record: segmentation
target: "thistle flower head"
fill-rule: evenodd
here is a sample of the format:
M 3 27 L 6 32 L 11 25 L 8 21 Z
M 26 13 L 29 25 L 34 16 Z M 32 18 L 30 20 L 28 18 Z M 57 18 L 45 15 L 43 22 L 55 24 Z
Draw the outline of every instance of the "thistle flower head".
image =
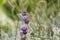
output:
M 25 22 L 28 21 L 28 16 L 24 16 L 20 19 Z
M 25 25 L 21 26 L 21 30 L 24 31 L 28 30 L 27 29 L 27 27 L 28 26 Z

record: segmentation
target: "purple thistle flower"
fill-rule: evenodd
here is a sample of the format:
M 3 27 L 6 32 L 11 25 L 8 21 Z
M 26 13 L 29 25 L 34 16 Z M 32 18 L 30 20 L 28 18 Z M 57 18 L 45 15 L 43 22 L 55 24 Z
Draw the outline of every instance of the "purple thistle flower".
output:
M 20 19 L 25 22 L 28 21 L 28 16 L 24 16 Z
M 28 26 L 25 25 L 21 26 L 21 30 L 24 31 L 28 30 L 27 29 L 27 27 Z

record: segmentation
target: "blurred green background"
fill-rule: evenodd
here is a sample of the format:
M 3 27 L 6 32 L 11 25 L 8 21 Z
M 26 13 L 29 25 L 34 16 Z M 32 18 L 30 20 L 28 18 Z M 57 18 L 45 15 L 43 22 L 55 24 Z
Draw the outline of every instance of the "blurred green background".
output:
M 28 36 L 27 36 L 26 40 L 30 40 L 28 39 L 33 40 L 50 40 L 48 39 L 55 40 L 60 40 L 60 0 L 0 0 L 0 26 L 1 32 L 0 33 L 4 33 L 3 34 L 0 34 L 4 36 L 0 37 L 2 40 L 8 40 L 8 39 L 4 39 L 6 36 L 7 35 L 9 36 L 9 32 L 10 34 L 14 29 L 14 32 L 16 32 L 16 34 L 14 33 L 12 33 L 13 34 L 11 35 L 15 34 L 15 38 L 12 37 L 14 36 L 11 36 L 12 38 L 9 39 L 11 40 L 11 39 L 16 40 L 17 39 L 20 40 L 20 38 L 18 39 L 16 36 L 20 37 L 19 36 L 17 36 L 21 34 L 18 34 L 19 30 L 19 27 L 24 24 L 21 20 L 20 21 L 17 15 L 18 14 L 22 12 L 24 10 L 28 11 L 27 12 L 28 17 L 29 15 L 29 24 L 27 24 L 28 26 L 28 31 L 27 35 L 30 35 Z M 19 21 L 19 24 L 16 23 Z M 50 37 L 49 38 L 49 39 L 46 38 Z M 3 35 L 4 34 L 6 34 L 6 35 Z M 4 38 L 2 37 L 5 36 Z M 22 40 L 24 40 L 23 38 Z M 50 38 L 51 37 L 53 38 Z

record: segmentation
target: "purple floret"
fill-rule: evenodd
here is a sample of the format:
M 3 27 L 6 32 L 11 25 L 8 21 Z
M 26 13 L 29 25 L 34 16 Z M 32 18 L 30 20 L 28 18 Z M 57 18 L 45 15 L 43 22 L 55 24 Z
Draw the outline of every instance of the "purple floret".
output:
M 25 25 L 21 26 L 21 30 L 24 31 L 28 30 L 27 29 L 27 27 L 28 26 Z
M 28 21 L 28 16 L 25 16 L 20 19 L 25 22 Z

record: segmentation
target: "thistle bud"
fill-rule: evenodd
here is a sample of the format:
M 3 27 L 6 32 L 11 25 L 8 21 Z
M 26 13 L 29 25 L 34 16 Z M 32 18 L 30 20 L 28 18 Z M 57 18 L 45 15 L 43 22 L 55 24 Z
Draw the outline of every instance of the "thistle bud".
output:
M 24 9 L 22 12 L 22 16 L 26 16 L 26 11 Z

